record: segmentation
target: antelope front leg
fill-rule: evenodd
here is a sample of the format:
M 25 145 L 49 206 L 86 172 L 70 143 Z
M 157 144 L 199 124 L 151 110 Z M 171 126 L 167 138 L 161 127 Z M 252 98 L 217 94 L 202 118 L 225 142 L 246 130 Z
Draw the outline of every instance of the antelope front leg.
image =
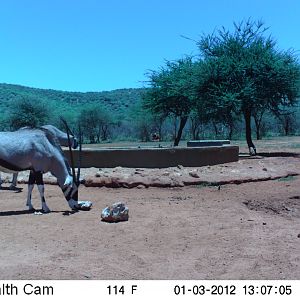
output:
M 16 189 L 17 183 L 17 181 L 18 173 L 13 173 L 12 183 L 11 184 L 9 188 L 13 190 L 14 189 Z
M 28 183 L 28 192 L 26 205 L 30 211 L 34 211 L 35 210 L 33 206 L 32 205 L 31 199 L 32 195 L 32 191 L 34 187 L 35 179 L 35 173 L 32 171 L 30 171 L 30 173 Z
M 42 172 L 36 172 L 36 184 L 37 184 L 41 199 L 42 209 L 43 212 L 45 213 L 49 213 L 50 211 L 50 210 L 47 205 L 46 202 L 44 195 L 44 187 L 43 176 Z

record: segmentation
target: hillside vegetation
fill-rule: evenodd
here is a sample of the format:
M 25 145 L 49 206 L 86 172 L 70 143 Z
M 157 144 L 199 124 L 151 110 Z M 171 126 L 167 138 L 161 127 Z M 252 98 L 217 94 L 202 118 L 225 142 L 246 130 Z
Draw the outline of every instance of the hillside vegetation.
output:
M 18 128 L 20 123 L 24 125 L 30 126 L 37 123 L 36 120 L 29 120 L 31 117 L 31 106 L 34 118 L 39 118 L 36 111 L 38 105 L 40 110 L 45 110 L 45 114 L 40 119 L 40 124 L 49 123 L 57 126 L 63 129 L 60 117 L 64 117 L 76 132 L 80 120 L 84 133 L 85 142 L 92 143 L 114 139 L 119 140 L 138 139 L 135 135 L 135 130 L 132 125 L 133 121 L 139 113 L 141 105 L 144 89 L 133 88 L 99 92 L 71 92 L 27 87 L 19 85 L 0 83 L 0 130 L 14 130 Z M 28 120 L 23 120 L 19 120 L 21 114 L 27 115 Z M 28 106 L 24 111 L 20 110 L 22 103 Z
M 46 105 L 51 107 L 52 116 L 55 117 L 66 114 L 72 114 L 77 115 L 84 105 L 96 104 L 113 114 L 115 119 L 123 120 L 128 118 L 128 113 L 130 109 L 141 102 L 141 95 L 144 89 L 120 89 L 111 91 L 95 92 L 74 92 L 60 91 L 49 89 L 42 89 L 26 87 L 24 86 L 0 83 L 0 106 L 2 126 L 0 127 L 5 127 L 4 121 L 11 107 L 17 101 L 21 99 L 32 99 L 43 103 Z
M 151 140 L 151 133 L 155 132 L 159 132 L 162 141 L 173 141 L 178 125 L 176 118 L 169 118 L 162 120 L 151 117 L 147 112 L 142 109 L 142 99 L 147 89 L 120 89 L 111 91 L 97 92 L 71 92 L 34 88 L 17 85 L 0 83 L 0 130 L 11 130 L 15 129 L 11 124 L 12 117 L 11 115 L 16 103 L 20 101 L 29 99 L 36 103 L 43 105 L 49 117 L 45 123 L 53 124 L 63 129 L 60 119 L 61 116 L 68 120 L 73 130 L 77 130 L 78 121 L 83 116 L 82 111 L 87 110 L 85 123 L 93 123 L 91 110 L 102 111 L 108 118 L 104 124 L 100 124 L 98 133 L 89 134 L 94 129 L 87 127 L 84 133 L 84 142 L 91 143 L 118 141 L 141 141 L 146 142 Z M 293 134 L 299 134 L 299 120 L 300 112 L 299 107 L 295 107 L 290 120 L 280 120 L 269 114 L 265 115 L 262 123 L 261 138 L 263 137 Z M 197 135 L 195 136 L 193 125 L 193 119 L 190 118 L 183 134 L 183 139 L 208 138 L 228 138 L 228 133 L 224 127 L 211 123 L 200 125 Z M 237 121 L 233 135 L 233 139 L 243 139 L 243 123 Z M 284 129 L 287 121 L 289 121 L 289 126 L 288 130 Z M 96 124 L 91 124 L 93 128 Z

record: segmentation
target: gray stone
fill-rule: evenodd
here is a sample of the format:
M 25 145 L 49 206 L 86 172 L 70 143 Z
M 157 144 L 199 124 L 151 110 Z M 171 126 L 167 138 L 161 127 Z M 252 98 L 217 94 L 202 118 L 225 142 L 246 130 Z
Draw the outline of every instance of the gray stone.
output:
M 120 202 L 117 202 L 112 205 L 107 207 L 103 209 L 101 215 L 102 221 L 109 222 L 114 222 L 127 221 L 129 217 L 128 212 L 129 214 L 129 210 L 124 203 Z

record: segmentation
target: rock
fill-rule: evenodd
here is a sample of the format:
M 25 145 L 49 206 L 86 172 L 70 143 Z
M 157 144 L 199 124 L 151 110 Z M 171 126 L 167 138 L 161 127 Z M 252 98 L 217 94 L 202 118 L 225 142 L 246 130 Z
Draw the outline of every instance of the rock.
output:
M 176 186 L 201 184 L 203 182 L 209 182 L 213 185 L 217 186 L 220 184 L 238 184 L 255 181 L 260 181 L 273 180 L 285 177 L 299 175 L 299 159 L 293 158 L 290 162 L 286 163 L 282 158 L 268 158 L 258 163 L 250 159 L 242 159 L 237 162 L 229 163 L 225 165 L 219 165 L 196 167 L 186 167 L 181 165 L 177 165 L 167 168 L 128 168 L 124 167 L 108 168 L 94 168 L 82 169 L 81 175 L 87 180 L 84 182 L 85 186 L 97 186 L 134 188 L 140 185 L 147 187 L 153 186 L 158 187 L 172 187 Z M 44 174 L 44 181 L 55 185 L 57 181 L 54 177 Z M 28 180 L 28 174 L 21 171 L 20 180 L 23 174 L 27 183 Z M 289 186 L 289 182 L 285 182 L 285 186 Z
M 117 172 L 122 171 L 123 168 L 120 166 L 116 167 L 111 171 L 113 172 Z
M 183 175 L 179 172 L 177 171 L 174 171 L 172 175 L 177 176 L 178 177 Z
M 128 212 L 129 214 L 129 210 L 128 207 L 126 207 L 124 203 L 120 202 L 117 202 L 112 205 L 107 207 L 102 210 L 101 217 L 102 221 L 108 222 L 112 223 L 113 222 L 127 221 L 129 217 Z
M 138 189 L 144 189 L 147 187 L 144 185 L 140 184 L 135 187 Z
M 189 174 L 191 177 L 198 178 L 200 177 L 198 173 L 197 174 L 197 170 L 193 170 L 189 172 Z
M 172 179 L 169 177 L 154 177 L 153 175 L 153 177 L 149 179 L 149 185 L 155 187 L 171 187 L 172 185 Z

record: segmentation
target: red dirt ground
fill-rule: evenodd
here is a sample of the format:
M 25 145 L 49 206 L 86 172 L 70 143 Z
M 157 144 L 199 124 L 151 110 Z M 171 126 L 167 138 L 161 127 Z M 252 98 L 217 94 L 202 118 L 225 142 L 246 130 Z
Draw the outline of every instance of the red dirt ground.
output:
M 20 185 L 22 192 L 0 190 L 0 279 L 243 279 L 300 279 L 300 176 L 293 176 L 281 179 L 235 184 L 225 184 L 219 187 L 199 185 L 168 188 L 132 188 L 80 187 L 80 198 L 94 202 L 92 210 L 72 213 L 63 197 L 61 190 L 56 185 L 46 185 L 46 200 L 52 212 L 44 215 L 35 215 L 26 211 L 25 203 L 27 192 L 27 185 Z M 129 221 L 112 224 L 101 222 L 101 209 L 117 201 L 124 201 L 129 209 Z M 285 158 L 279 163 L 275 164 L 279 173 L 289 164 L 298 170 L 300 158 Z M 39 195 L 35 187 L 33 198 L 35 207 L 40 208 Z M 246 163 L 262 169 L 261 160 L 250 160 Z M 276 174 L 276 169 L 272 166 L 272 175 Z M 217 168 L 214 174 L 219 176 Z M 236 162 L 234 168 L 238 168 Z

